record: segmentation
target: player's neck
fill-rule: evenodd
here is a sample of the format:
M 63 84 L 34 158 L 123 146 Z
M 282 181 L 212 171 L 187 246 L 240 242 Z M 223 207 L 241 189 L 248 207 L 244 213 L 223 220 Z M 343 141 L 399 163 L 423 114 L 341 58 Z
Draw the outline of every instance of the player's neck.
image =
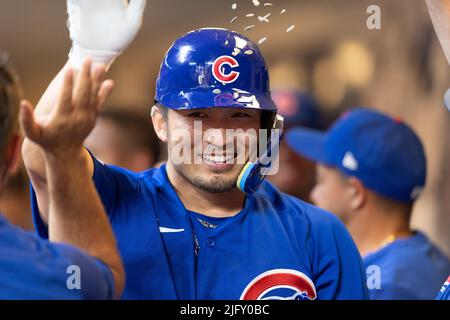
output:
M 29 230 L 34 230 L 30 209 L 29 198 L 29 193 L 27 189 L 23 191 L 17 191 L 5 190 L 0 196 L 0 212 L 6 217 L 8 221 L 15 225 L 17 225 L 24 229 Z
M 202 190 L 194 186 L 188 181 L 180 175 L 169 165 L 167 167 L 167 173 L 170 181 L 181 201 L 187 210 L 193 211 L 207 216 L 220 218 L 231 217 L 237 214 L 242 210 L 245 198 L 244 194 L 236 188 L 230 191 L 222 193 L 213 193 Z
M 412 233 L 409 224 L 409 219 L 405 216 L 403 212 L 392 212 L 381 211 L 375 208 L 365 208 L 354 215 L 354 216 L 347 224 L 348 229 L 352 236 L 362 256 L 364 256 L 378 250 L 396 240 L 409 237 Z

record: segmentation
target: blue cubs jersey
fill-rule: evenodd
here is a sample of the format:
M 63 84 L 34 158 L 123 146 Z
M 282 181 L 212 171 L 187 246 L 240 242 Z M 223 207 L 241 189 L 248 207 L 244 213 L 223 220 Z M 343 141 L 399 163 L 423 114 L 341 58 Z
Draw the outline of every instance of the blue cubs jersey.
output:
M 448 277 L 448 278 L 440 290 L 436 298 L 436 300 L 450 300 L 450 277 Z
M 114 281 L 111 271 L 101 262 L 68 245 L 50 243 L 42 239 L 9 224 L 0 213 L 0 299 L 112 299 L 114 294 Z M 72 277 L 79 277 L 78 280 Z
M 443 282 L 450 273 L 450 263 L 447 257 L 421 232 L 417 232 L 409 238 L 397 240 L 377 251 L 364 257 L 364 262 L 367 269 L 367 275 L 370 298 L 376 300 L 430 300 L 435 299 L 437 293 Z M 372 281 L 375 277 L 379 277 L 379 285 L 374 285 L 377 281 Z M 379 272 L 373 272 L 374 268 L 378 268 Z
M 214 219 L 186 210 L 170 183 L 164 166 L 136 174 L 114 166 L 105 165 L 94 159 L 94 181 L 111 221 L 123 260 L 127 276 L 124 299 L 232 299 L 296 299 L 300 300 L 321 299 L 364 299 L 367 295 L 364 271 L 361 258 L 350 236 L 344 227 L 333 215 L 279 192 L 266 181 L 255 194 L 246 198 L 242 211 L 234 216 L 226 219 Z M 37 229 L 41 236 L 47 236 L 46 228 L 40 219 L 34 192 L 32 192 L 33 212 Z

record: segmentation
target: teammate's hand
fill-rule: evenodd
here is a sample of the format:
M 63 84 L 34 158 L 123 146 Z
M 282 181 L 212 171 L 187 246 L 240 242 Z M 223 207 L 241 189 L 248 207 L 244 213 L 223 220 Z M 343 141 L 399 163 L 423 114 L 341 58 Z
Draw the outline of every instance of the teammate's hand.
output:
M 83 62 L 86 57 L 92 57 L 94 63 L 102 63 L 108 66 L 124 51 L 135 37 L 139 30 L 142 24 L 142 16 L 147 0 L 67 0 L 67 7 L 69 19 L 69 25 L 70 37 L 72 41 L 72 47 L 69 57 L 69 61 L 72 67 L 76 69 L 80 69 Z
M 95 126 L 97 115 L 112 90 L 113 84 L 112 80 L 103 80 L 106 70 L 106 65 L 100 65 L 91 70 L 92 61 L 88 58 L 84 64 L 74 83 L 74 71 L 68 67 L 64 75 L 64 81 L 56 107 L 45 121 L 37 121 L 34 116 L 33 112 L 33 108 L 30 103 L 26 101 L 22 101 L 20 110 L 19 119 L 22 128 L 27 138 L 39 145 L 48 153 L 55 155 L 70 155 L 72 151 L 80 151 L 85 139 Z

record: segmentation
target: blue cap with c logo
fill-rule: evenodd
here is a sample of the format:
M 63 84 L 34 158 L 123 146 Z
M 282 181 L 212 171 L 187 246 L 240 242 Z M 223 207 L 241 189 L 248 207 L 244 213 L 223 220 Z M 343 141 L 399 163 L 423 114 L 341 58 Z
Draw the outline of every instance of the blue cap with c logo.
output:
M 422 142 L 410 127 L 403 122 L 378 111 L 365 108 L 358 108 L 342 115 L 327 132 L 323 132 L 304 128 L 295 128 L 287 132 L 286 136 L 287 142 L 294 151 L 316 162 L 337 168 L 344 174 L 358 178 L 367 188 L 383 196 L 402 202 L 411 202 L 417 199 L 426 182 L 426 172 L 427 162 Z

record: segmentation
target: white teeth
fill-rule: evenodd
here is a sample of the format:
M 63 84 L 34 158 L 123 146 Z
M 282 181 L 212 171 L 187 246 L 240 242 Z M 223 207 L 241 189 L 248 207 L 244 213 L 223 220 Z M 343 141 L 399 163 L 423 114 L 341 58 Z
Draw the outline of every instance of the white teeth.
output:
M 219 156 L 203 155 L 203 159 L 209 162 L 218 163 L 224 163 L 233 159 L 234 157 L 234 155 L 223 156 Z

